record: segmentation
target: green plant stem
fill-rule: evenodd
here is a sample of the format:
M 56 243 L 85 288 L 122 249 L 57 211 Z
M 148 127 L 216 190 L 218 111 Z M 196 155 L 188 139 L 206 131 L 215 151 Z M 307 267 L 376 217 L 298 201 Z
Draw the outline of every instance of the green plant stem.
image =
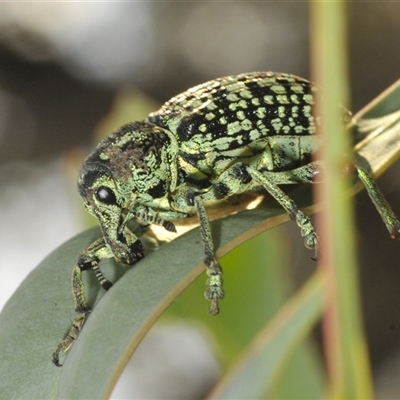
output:
M 333 2 L 317 1 L 311 3 L 312 15 L 312 41 L 314 79 L 324 90 L 327 96 L 316 106 L 323 122 L 321 133 L 323 143 L 320 156 L 324 161 L 324 183 L 320 184 L 316 200 L 324 205 L 319 220 L 322 253 L 320 259 L 320 267 L 327 280 L 325 295 L 325 310 L 323 320 L 324 341 L 328 374 L 328 397 L 337 399 L 358 398 L 366 399 L 372 397 L 371 379 L 365 340 L 362 327 L 353 230 L 353 212 L 350 200 L 346 194 L 350 184 L 343 173 L 344 168 L 350 161 L 345 155 L 350 153 L 350 141 L 342 125 L 343 117 L 338 104 L 346 104 L 348 96 L 347 92 L 345 8 L 345 2 Z

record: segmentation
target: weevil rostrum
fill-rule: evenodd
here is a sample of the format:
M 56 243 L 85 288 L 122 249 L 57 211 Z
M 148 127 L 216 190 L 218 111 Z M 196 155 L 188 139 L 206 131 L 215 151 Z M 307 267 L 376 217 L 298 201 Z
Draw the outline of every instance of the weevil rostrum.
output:
M 72 291 L 77 315 L 66 337 L 57 347 L 51 360 L 59 367 L 59 352 L 67 351 L 76 339 L 83 325 L 86 313 L 91 311 L 85 297 L 81 271 L 93 270 L 101 286 L 107 290 L 113 285 L 102 274 L 99 264 L 102 260 L 113 257 L 122 264 L 132 266 L 143 258 L 143 247 L 139 237 L 150 224 L 157 224 L 172 232 L 176 231 L 172 221 L 197 214 L 204 248 L 207 279 L 205 296 L 210 302 L 210 313 L 215 316 L 219 311 L 219 302 L 224 296 L 221 267 L 215 257 L 213 244 L 206 207 L 231 196 L 251 191 L 263 190 L 273 197 L 299 226 L 306 247 L 312 249 L 318 256 L 318 238 L 310 219 L 280 187 L 282 184 L 318 183 L 322 162 L 313 158 L 318 146 L 318 127 L 321 123 L 320 118 L 312 114 L 312 107 L 320 93 L 319 88 L 307 80 L 289 74 L 265 72 L 257 72 L 219 78 L 194 87 L 174 97 L 143 121 L 126 124 L 104 139 L 84 161 L 79 175 L 78 188 L 87 210 L 98 219 L 103 235 L 81 253 L 72 273 Z M 393 238 L 399 235 L 400 223 L 370 175 L 367 164 L 355 154 L 354 163 L 358 178 L 362 181 Z M 127 225 L 133 218 L 139 227 L 132 231 Z M 344 122 L 350 121 L 350 113 L 343 110 Z

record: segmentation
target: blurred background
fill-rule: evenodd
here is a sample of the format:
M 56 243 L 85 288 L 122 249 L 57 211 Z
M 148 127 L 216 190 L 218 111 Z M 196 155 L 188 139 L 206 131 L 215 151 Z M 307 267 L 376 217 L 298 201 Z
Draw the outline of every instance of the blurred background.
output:
M 11 2 L 0 5 L 0 307 L 4 304 L 27 274 L 51 251 L 87 226 L 76 192 L 76 176 L 81 160 L 99 140 L 99 136 L 125 122 L 142 118 L 172 96 L 194 85 L 220 76 L 259 70 L 293 73 L 309 79 L 309 11 L 307 2 L 187 2 L 61 3 Z M 355 198 L 359 245 L 359 258 L 366 326 L 378 398 L 400 398 L 400 386 L 397 377 L 400 372 L 400 244 L 390 239 L 380 218 L 364 192 Z M 400 77 L 400 2 L 350 2 L 349 7 L 349 69 L 352 110 L 357 111 Z M 175 342 L 182 353 L 182 363 L 177 366 L 177 377 L 185 370 L 192 378 L 184 378 L 201 391 L 214 380 L 218 372 L 217 362 L 206 341 L 194 328 L 155 332 L 146 339 L 165 349 Z M 295 255 L 291 279 L 300 284 L 314 267 L 302 245 L 295 224 L 287 224 L 288 234 L 292 235 Z M 396 163 L 378 182 L 395 210 L 400 216 L 400 164 Z M 147 388 L 139 368 L 133 367 L 129 380 L 116 389 L 115 398 L 145 397 L 154 387 Z M 136 356 L 139 364 L 156 374 L 155 365 L 170 362 L 167 355 L 162 361 L 155 355 L 154 364 L 146 365 L 152 357 L 142 349 Z M 174 387 L 169 398 L 188 398 L 187 393 L 178 395 Z M 159 378 L 171 382 L 164 369 Z

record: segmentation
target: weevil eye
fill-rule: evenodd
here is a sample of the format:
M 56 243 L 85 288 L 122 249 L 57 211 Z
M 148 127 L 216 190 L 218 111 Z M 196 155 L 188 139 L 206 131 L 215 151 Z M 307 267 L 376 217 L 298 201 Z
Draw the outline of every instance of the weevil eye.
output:
M 97 199 L 101 202 L 105 204 L 117 204 L 116 197 L 114 193 L 110 188 L 106 187 L 101 187 L 96 190 L 95 195 Z

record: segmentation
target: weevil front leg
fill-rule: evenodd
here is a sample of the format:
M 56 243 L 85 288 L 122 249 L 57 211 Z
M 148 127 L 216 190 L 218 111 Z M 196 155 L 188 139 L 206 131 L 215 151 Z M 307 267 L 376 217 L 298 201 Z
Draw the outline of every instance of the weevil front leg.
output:
M 114 257 L 114 255 L 106 245 L 104 239 L 100 238 L 92 243 L 91 245 L 79 255 L 78 262 L 74 267 L 72 273 L 72 278 L 71 282 L 73 295 L 75 306 L 75 311 L 78 313 L 86 313 L 91 311 L 91 309 L 88 305 L 86 299 L 82 277 L 82 271 L 93 269 L 95 275 L 103 289 L 108 290 L 113 284 L 105 278 L 99 266 L 100 262 L 105 259 Z
M 86 299 L 83 281 L 82 278 L 82 271 L 91 269 L 94 270 L 96 276 L 101 286 L 107 291 L 113 284 L 105 278 L 99 267 L 98 263 L 104 259 L 113 257 L 113 255 L 106 245 L 104 239 L 100 238 L 94 242 L 84 251 L 80 255 L 77 263 L 72 270 L 72 274 L 71 283 L 75 308 L 78 315 L 74 320 L 70 329 L 62 342 L 57 347 L 52 356 L 53 363 L 57 366 L 62 366 L 59 362 L 59 355 L 61 351 L 65 352 L 68 351 L 77 338 L 84 323 L 86 314 L 91 311 Z
M 200 196 L 195 196 L 194 201 L 197 211 L 199 219 L 201 235 L 206 257 L 204 261 L 206 265 L 208 278 L 207 281 L 207 287 L 205 292 L 205 296 L 207 300 L 211 301 L 211 303 L 209 311 L 211 315 L 217 315 L 219 312 L 219 302 L 224 296 L 224 291 L 222 287 L 222 270 L 215 256 L 213 241 L 208 217 L 204 206 Z
M 75 318 L 69 331 L 63 341 L 59 344 L 55 350 L 52 355 L 52 362 L 58 367 L 63 366 L 59 362 L 59 356 L 62 349 L 64 353 L 68 351 L 71 346 L 77 338 L 85 320 L 86 313 L 81 313 Z

